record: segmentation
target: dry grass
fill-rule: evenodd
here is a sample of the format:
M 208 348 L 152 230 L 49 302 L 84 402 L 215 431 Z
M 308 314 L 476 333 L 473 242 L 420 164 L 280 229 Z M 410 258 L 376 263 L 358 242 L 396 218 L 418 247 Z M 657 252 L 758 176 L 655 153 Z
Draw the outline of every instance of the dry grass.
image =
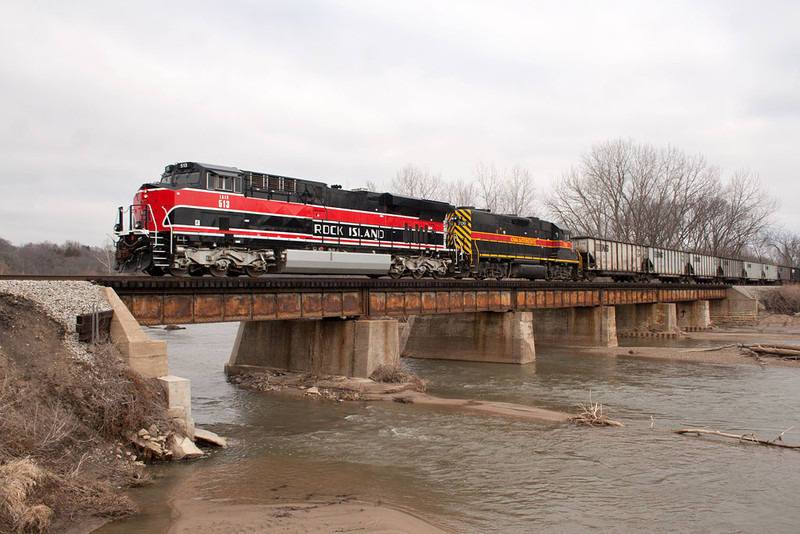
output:
M 394 365 L 380 365 L 370 376 L 371 379 L 377 382 L 389 383 L 408 384 L 410 389 L 417 391 L 424 392 L 427 388 L 428 382 L 415 375 L 408 373 L 402 369 L 398 363 Z
M 770 291 L 766 291 L 762 294 L 761 301 L 767 311 L 777 314 L 792 315 L 800 313 L 800 285 L 785 285 Z
M 0 520 L 13 527 L 14 532 L 43 532 L 49 525 L 53 516 L 52 508 L 40 503 L 31 503 L 30 498 L 39 483 L 45 479 L 45 472 L 31 458 L 21 458 L 0 466 Z
M 179 429 L 172 420 L 164 403 L 163 390 L 155 380 L 144 379 L 129 367 L 112 345 L 96 345 L 91 362 L 77 361 L 63 343 L 64 329 L 27 301 L 0 296 L 0 421 L 0 532 L 58 532 L 87 517 L 121 517 L 133 512 L 136 506 L 119 488 L 140 484 L 146 479 L 142 465 L 133 461 L 131 454 L 136 453 L 126 436 L 154 424 L 165 433 Z
M 0 462 L 8 462 L 28 454 L 39 455 L 47 454 L 57 450 L 64 444 L 71 440 L 78 424 L 74 415 L 58 400 L 38 399 L 29 388 L 12 386 L 6 377 L 0 385 Z
M 94 425 L 107 439 L 116 439 L 154 424 L 163 432 L 173 431 L 185 433 L 185 429 L 179 428 L 169 415 L 166 408 L 163 390 L 152 380 L 146 379 L 127 365 L 121 358 L 113 345 L 108 344 L 96 351 L 93 369 L 96 378 L 92 386 L 92 400 L 85 415 L 89 416 L 94 415 Z

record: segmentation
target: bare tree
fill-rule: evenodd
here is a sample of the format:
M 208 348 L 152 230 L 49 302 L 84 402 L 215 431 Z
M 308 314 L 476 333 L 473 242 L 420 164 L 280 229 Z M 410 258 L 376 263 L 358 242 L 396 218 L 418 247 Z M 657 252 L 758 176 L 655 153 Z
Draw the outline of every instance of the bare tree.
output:
M 531 215 L 533 210 L 533 205 L 535 197 L 535 190 L 534 181 L 531 172 L 517 164 L 506 173 L 506 178 L 503 183 L 501 192 L 502 210 L 507 213 L 525 216 Z
M 447 200 L 455 206 L 474 206 L 476 203 L 476 185 L 474 181 L 469 181 L 457 180 L 448 184 Z
M 800 235 L 784 230 L 774 230 L 766 233 L 764 241 L 769 249 L 770 259 L 781 265 L 797 266 L 800 265 Z
M 477 204 L 492 211 L 520 215 L 530 215 L 533 210 L 533 204 L 535 196 L 534 181 L 530 171 L 517 164 L 510 169 L 497 168 L 493 163 L 488 164 L 478 163 L 473 170 L 474 186 L 476 193 Z
M 111 236 L 112 235 L 107 235 L 102 247 L 93 250 L 92 253 L 96 261 L 101 265 L 104 272 L 110 274 L 114 274 L 115 259 L 116 249 L 115 242 Z
M 731 177 L 711 199 L 710 208 L 703 214 L 705 219 L 704 224 L 698 224 L 694 235 L 690 236 L 689 245 L 696 250 L 719 256 L 741 256 L 752 243 L 769 227 L 771 215 L 777 207 L 777 202 L 761 184 L 758 176 L 747 170 L 737 170 Z M 702 233 L 697 232 L 702 227 Z
M 639 145 L 629 140 L 615 140 L 595 145 L 582 157 L 578 166 L 562 176 L 545 200 L 549 213 L 577 233 L 669 248 L 686 248 L 719 255 L 740 255 L 748 245 L 769 223 L 769 215 L 775 205 L 754 174 L 739 170 L 725 183 L 721 182 L 719 169 L 708 164 L 702 156 L 687 154 L 674 147 L 658 149 L 646 144 Z
M 633 157 L 633 143 L 620 140 L 592 146 L 591 151 L 581 157 L 579 166 L 573 168 L 562 176 L 545 200 L 546 205 L 551 214 L 577 233 L 617 239 L 628 239 L 630 231 L 626 218 L 630 212 L 628 190 L 631 186 L 633 173 L 629 171 Z
M 440 174 L 434 175 L 426 168 L 421 168 L 411 164 L 407 164 L 397 173 L 391 184 L 391 190 L 398 194 L 411 197 L 438 200 L 442 198 L 446 193 L 444 183 Z
M 473 176 L 477 193 L 477 199 L 480 207 L 488 209 L 494 212 L 498 211 L 500 207 L 502 174 L 493 163 L 487 165 L 483 163 L 477 163 L 473 169 Z

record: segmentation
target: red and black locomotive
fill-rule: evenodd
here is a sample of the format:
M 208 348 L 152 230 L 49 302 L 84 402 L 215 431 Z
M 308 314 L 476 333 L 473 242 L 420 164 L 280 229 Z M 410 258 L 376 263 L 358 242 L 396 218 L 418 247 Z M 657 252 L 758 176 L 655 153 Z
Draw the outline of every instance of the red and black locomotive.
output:
M 350 274 L 405 276 L 472 276 L 477 278 L 519 276 L 530 278 L 577 278 L 579 259 L 567 235 L 554 225 L 538 219 L 505 216 L 467 208 L 457 210 L 449 203 L 360 190 L 347 190 L 319 182 L 192 162 L 167 165 L 159 182 L 141 186 L 130 209 L 128 229 L 124 228 L 125 211 L 121 206 L 115 232 L 118 237 L 116 256 L 118 270 L 152 274 L 229 276 L 243 274 L 257 276 L 267 273 Z

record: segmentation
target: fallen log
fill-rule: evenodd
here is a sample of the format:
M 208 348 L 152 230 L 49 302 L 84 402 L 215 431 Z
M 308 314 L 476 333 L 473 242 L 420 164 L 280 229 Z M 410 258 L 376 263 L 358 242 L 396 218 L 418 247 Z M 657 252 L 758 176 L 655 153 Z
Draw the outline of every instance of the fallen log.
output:
M 703 429 L 686 429 L 673 431 L 673 433 L 680 434 L 713 435 L 739 440 L 741 442 L 748 442 L 755 443 L 767 446 L 771 446 L 794 449 L 800 449 L 800 445 L 789 445 L 784 443 L 780 443 L 784 434 L 794 427 L 791 427 L 772 440 L 764 440 L 756 438 L 754 434 L 748 434 L 738 435 L 726 433 L 718 431 Z
M 779 356 L 787 358 L 800 359 L 800 350 L 792 349 L 780 348 L 776 346 L 766 345 L 768 346 L 756 345 L 746 345 L 744 348 L 760 354 L 765 354 Z
M 739 348 L 747 354 L 754 355 L 754 353 L 779 356 L 787 358 L 800 359 L 800 346 L 777 344 L 729 344 L 716 347 L 696 349 L 689 349 L 681 351 L 686 353 L 693 352 L 709 352 L 722 350 L 730 348 Z
M 716 347 L 711 348 L 691 349 L 681 350 L 682 353 L 705 352 L 709 352 L 721 350 L 729 348 L 739 347 L 739 344 L 727 344 L 729 345 L 724 345 Z
M 758 353 L 751 350 L 743 346 L 740 349 L 745 355 L 753 357 L 759 364 L 762 368 L 765 367 L 766 363 L 760 356 Z
M 800 352 L 800 346 L 794 345 L 783 344 L 769 343 L 763 344 L 765 343 L 760 343 L 756 345 L 760 345 L 780 349 L 792 350 Z

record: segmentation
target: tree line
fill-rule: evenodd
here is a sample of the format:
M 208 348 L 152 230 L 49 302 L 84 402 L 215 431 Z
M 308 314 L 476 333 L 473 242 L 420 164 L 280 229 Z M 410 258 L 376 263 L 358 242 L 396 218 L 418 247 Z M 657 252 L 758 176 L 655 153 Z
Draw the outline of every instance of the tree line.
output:
M 507 169 L 481 163 L 476 164 L 469 180 L 446 181 L 439 175 L 409 164 L 398 171 L 391 184 L 391 190 L 398 194 L 446 201 L 458 206 L 473 206 L 497 212 L 526 216 L 538 215 L 572 231 L 573 236 L 584 235 L 645 245 L 687 250 L 706 254 L 767 260 L 789 265 L 800 265 L 800 237 L 777 226 L 771 217 L 779 203 L 762 184 L 757 174 L 747 169 L 739 169 L 726 176 L 701 155 L 689 154 L 673 146 L 659 147 L 624 139 L 617 139 L 595 144 L 580 156 L 577 164 L 554 181 L 547 192 L 537 196 L 532 173 L 518 165 Z
M 81 244 L 75 241 L 67 241 L 61 245 L 48 242 L 36 243 L 29 243 L 19 246 L 13 245 L 10 241 L 0 238 L 0 275 L 93 275 L 108 274 L 113 272 L 114 253 L 112 247 L 93 247 Z

